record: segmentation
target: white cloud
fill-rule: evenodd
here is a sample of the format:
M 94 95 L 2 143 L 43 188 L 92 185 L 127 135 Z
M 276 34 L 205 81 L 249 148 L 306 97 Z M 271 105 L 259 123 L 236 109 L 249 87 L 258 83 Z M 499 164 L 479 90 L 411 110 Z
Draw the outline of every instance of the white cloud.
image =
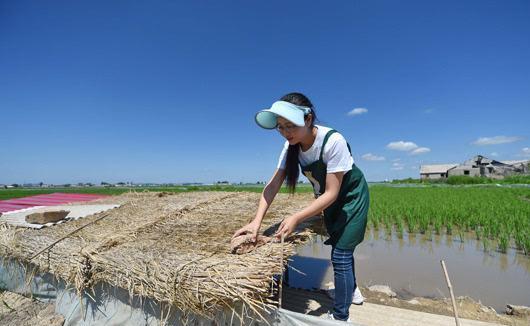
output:
M 415 149 L 419 147 L 414 143 L 412 142 L 398 141 L 396 142 L 392 142 L 390 143 L 386 146 L 388 149 L 402 151 L 410 151 Z
M 418 166 L 411 166 L 410 169 L 414 170 L 418 170 Z
M 494 152 L 490 153 L 491 156 L 496 157 L 499 155 L 497 152 Z
M 530 157 L 530 148 L 528 147 L 526 147 L 522 149 L 522 155 L 526 157 Z
M 522 137 L 514 136 L 496 136 L 492 137 L 481 137 L 471 143 L 474 145 L 484 146 L 485 145 L 494 145 L 499 144 L 510 143 L 518 141 L 523 139 Z
M 348 116 L 352 116 L 364 114 L 368 112 L 369 111 L 365 108 L 356 108 L 347 113 Z
M 395 163 L 392 164 L 392 166 L 391 170 L 403 170 L 405 166 L 404 164 L 395 162 Z
M 435 110 L 431 108 L 427 109 L 423 111 L 425 114 L 430 114 L 434 112 Z
M 431 151 L 429 148 L 425 147 L 421 147 L 416 149 L 409 153 L 412 155 L 417 155 L 427 153 Z
M 369 161 L 384 161 L 385 159 L 386 158 L 382 156 L 378 156 L 371 153 L 367 153 L 367 154 L 362 155 L 362 159 Z
M 403 170 L 404 168 L 404 166 L 399 164 L 394 163 L 392 168 L 390 169 L 393 170 Z
M 395 158 L 397 159 L 393 159 L 392 162 L 398 162 L 402 159 L 399 158 Z

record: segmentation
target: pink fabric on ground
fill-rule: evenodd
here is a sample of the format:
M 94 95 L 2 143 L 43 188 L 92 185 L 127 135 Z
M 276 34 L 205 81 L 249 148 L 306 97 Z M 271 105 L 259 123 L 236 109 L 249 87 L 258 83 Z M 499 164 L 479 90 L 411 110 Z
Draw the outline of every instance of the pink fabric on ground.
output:
M 64 193 L 54 193 L 50 194 L 46 194 L 4 200 L 0 201 L 0 213 L 2 213 L 38 206 L 51 206 L 65 204 L 75 202 L 80 202 L 89 201 L 101 198 L 108 197 L 108 195 L 92 194 Z

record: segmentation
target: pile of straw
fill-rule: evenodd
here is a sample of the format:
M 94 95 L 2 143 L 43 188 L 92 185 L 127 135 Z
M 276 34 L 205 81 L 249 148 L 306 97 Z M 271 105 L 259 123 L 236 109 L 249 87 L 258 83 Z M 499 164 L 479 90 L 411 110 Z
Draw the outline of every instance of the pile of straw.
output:
M 183 311 L 211 318 L 216 310 L 223 307 L 231 309 L 238 304 L 260 315 L 276 304 L 270 295 L 273 276 L 281 273 L 284 267 L 280 264 L 293 254 L 295 242 L 304 241 L 311 232 L 307 228 L 284 243 L 269 243 L 247 254 L 235 255 L 229 253 L 231 235 L 254 216 L 260 195 L 252 193 L 195 192 L 177 194 L 134 192 L 96 201 L 100 203 L 115 203 L 123 205 L 109 212 L 106 217 L 65 238 L 32 260 L 40 270 L 50 272 L 76 287 L 79 294 L 101 281 L 126 289 L 132 294 L 153 299 L 176 307 Z M 0 232 L 0 255 L 26 262 L 37 252 L 86 224 L 99 218 L 101 213 L 86 218 L 39 230 L 4 228 Z M 310 194 L 290 196 L 278 194 L 265 218 L 261 229 L 272 233 L 282 219 L 302 208 L 311 201 Z M 242 318 L 239 312 L 234 312 Z

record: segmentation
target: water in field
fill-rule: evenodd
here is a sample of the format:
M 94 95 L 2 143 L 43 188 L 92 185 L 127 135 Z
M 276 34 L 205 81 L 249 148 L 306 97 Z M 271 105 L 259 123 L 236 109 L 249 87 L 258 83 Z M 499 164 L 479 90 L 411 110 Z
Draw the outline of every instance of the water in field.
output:
M 441 266 L 440 260 L 444 259 L 456 296 L 469 296 L 485 305 L 494 307 L 498 312 L 504 311 L 507 303 L 530 306 L 530 257 L 521 254 L 512 249 L 505 254 L 492 250 L 485 252 L 482 243 L 474 240 L 461 241 L 458 237 L 444 236 L 433 236 L 429 240 L 423 235 L 404 235 L 402 240 L 380 232 L 368 232 L 363 243 L 357 247 L 354 254 L 357 279 L 361 286 L 369 286 L 375 284 L 389 285 L 399 296 L 407 299 L 415 296 L 432 297 L 450 297 Z M 323 245 L 324 237 L 318 236 L 309 243 L 298 248 L 290 266 L 305 273 L 305 277 L 290 267 L 287 277 L 290 286 L 301 288 L 318 288 L 327 289 L 327 284 L 333 281 L 333 273 L 330 260 L 331 247 Z

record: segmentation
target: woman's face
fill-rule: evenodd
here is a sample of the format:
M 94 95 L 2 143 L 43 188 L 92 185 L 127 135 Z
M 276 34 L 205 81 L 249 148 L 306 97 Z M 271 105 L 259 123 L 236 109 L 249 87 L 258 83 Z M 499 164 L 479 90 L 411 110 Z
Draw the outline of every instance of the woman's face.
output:
M 300 143 L 303 138 L 307 135 L 308 130 L 307 125 L 309 124 L 306 118 L 306 127 L 299 127 L 295 125 L 290 121 L 282 117 L 277 117 L 277 126 L 276 128 L 280 133 L 289 143 L 289 145 L 294 145 Z

